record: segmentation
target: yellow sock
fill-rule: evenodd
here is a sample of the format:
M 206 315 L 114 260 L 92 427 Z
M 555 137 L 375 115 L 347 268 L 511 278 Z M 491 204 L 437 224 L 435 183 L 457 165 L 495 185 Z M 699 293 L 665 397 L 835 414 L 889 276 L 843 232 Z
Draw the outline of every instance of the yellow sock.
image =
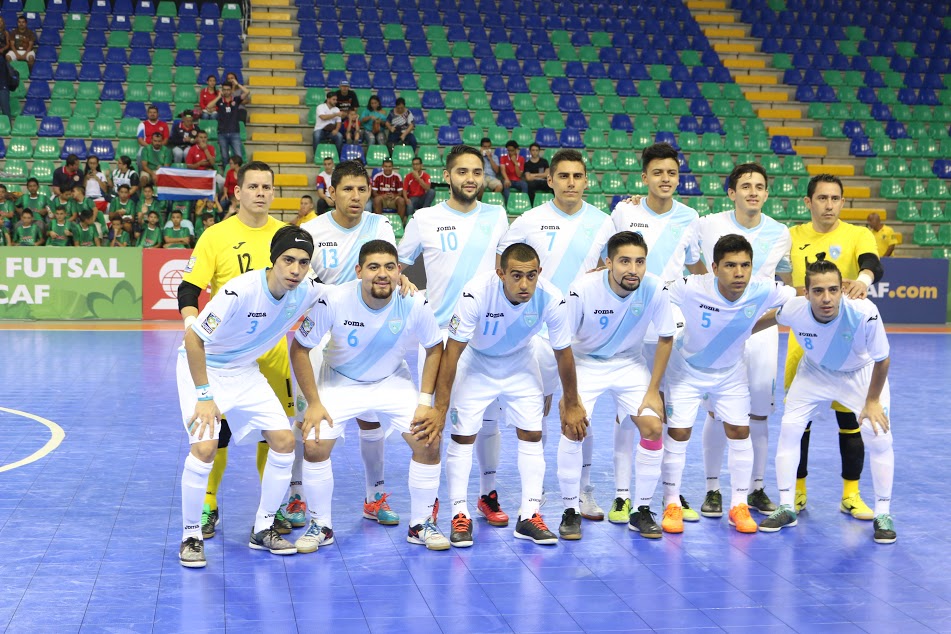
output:
M 213 462 L 213 466 L 209 475 L 204 503 L 210 507 L 210 511 L 218 508 L 216 495 L 225 471 L 227 465 L 228 455 L 228 447 L 218 449 Z
M 269 449 L 269 445 L 265 442 L 259 442 L 257 446 L 256 463 L 260 478 L 263 480 L 263 476 L 267 460 L 267 456 Z
M 843 499 L 851 496 L 859 494 L 859 480 L 843 480 L 843 493 L 842 495 Z
M 806 494 L 806 478 L 798 478 L 796 482 L 796 494 Z

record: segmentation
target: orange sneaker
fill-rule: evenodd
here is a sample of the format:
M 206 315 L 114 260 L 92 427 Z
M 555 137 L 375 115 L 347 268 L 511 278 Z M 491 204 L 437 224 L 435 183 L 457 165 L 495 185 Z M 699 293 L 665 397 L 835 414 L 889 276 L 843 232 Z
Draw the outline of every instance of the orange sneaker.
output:
M 681 506 L 671 503 L 666 507 L 662 521 L 662 527 L 664 532 L 671 533 L 683 533 L 683 510 Z
M 745 533 L 754 533 L 758 531 L 758 527 L 756 523 L 752 518 L 747 504 L 738 504 L 730 509 L 729 516 L 729 524 L 735 527 L 738 532 Z

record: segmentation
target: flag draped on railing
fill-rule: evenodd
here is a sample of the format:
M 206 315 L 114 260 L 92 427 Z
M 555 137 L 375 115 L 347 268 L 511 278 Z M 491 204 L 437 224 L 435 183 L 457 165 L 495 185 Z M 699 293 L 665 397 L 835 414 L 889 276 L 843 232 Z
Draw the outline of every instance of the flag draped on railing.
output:
M 164 167 L 157 169 L 156 178 L 156 195 L 159 200 L 185 200 L 214 199 L 216 191 L 216 172 L 212 170 L 195 170 Z

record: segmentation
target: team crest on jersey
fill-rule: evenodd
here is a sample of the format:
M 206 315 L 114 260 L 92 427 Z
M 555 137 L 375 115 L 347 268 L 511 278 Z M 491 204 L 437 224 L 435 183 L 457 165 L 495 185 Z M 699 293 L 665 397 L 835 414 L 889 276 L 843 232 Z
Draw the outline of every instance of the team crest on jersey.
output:
M 853 337 L 852 333 L 846 332 L 841 336 L 847 341 L 851 341 Z
M 746 306 L 744 309 L 744 314 L 747 318 L 751 318 L 755 315 L 756 310 L 755 306 L 749 305 L 751 306 Z
M 393 335 L 397 334 L 401 331 L 403 324 L 403 320 L 398 318 L 392 319 L 388 322 L 389 329 Z
M 184 269 L 184 273 L 188 273 L 192 272 L 194 266 L 197 260 L 194 255 L 189 258 Z
M 643 304 L 631 304 L 631 310 L 632 314 L 636 317 L 640 317 L 643 311 Z
M 453 334 L 457 334 L 457 329 L 461 322 L 461 320 L 457 314 L 453 314 L 451 318 L 448 326 L 448 330 Z
M 762 251 L 768 251 L 770 247 L 770 243 L 765 240 L 761 240 L 757 242 L 757 250 Z
M 450 412 L 450 418 L 451 422 L 454 426 L 458 424 L 458 413 L 457 409 L 453 408 Z
M 533 327 L 537 323 L 538 319 L 538 312 L 524 312 L 523 319 L 529 327 Z
M 213 313 L 209 313 L 201 325 L 204 330 L 209 334 L 213 333 L 216 328 L 221 324 L 221 320 L 218 316 Z
M 301 333 L 304 337 L 308 336 L 312 330 L 315 324 L 309 317 L 305 317 L 299 329 Z
M 490 233 L 492 229 L 492 225 L 486 222 L 482 222 L 478 224 L 478 228 L 485 234 L 489 234 Z
M 840 245 L 831 245 L 829 249 L 829 255 L 833 260 L 837 260 L 842 253 L 842 249 Z

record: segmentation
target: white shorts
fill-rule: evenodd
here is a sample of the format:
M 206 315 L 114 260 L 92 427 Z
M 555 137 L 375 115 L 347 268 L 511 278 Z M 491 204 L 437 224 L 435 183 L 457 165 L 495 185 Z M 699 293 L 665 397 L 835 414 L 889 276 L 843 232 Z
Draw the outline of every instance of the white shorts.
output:
M 707 411 L 712 411 L 717 418 L 727 423 L 738 426 L 749 426 L 750 396 L 745 362 L 741 361 L 732 367 L 720 370 L 701 370 L 692 366 L 684 360 L 681 354 L 675 349 L 672 353 L 667 372 L 668 386 L 666 401 L 668 425 L 673 428 L 692 428 L 701 405 Z
M 36 57 L 36 54 L 34 50 L 28 52 L 24 50 L 10 50 L 6 56 L 8 60 L 13 61 L 17 60 L 17 55 L 25 55 L 25 59 L 28 61 L 34 61 Z
M 346 422 L 357 417 L 364 421 L 369 417 L 383 424 L 387 435 L 393 432 L 408 433 L 418 404 L 418 392 L 413 381 L 405 361 L 397 371 L 384 379 L 374 382 L 362 382 L 353 380 L 335 371 L 326 364 L 322 366 L 318 381 L 321 402 L 335 423 L 332 427 L 325 421 L 320 424 L 320 439 L 337 439 L 343 434 Z M 307 439 L 316 439 L 312 431 Z
M 744 352 L 744 360 L 747 367 L 751 406 L 750 415 L 767 417 L 774 412 L 776 379 L 778 363 L 778 328 L 774 326 L 751 336 L 746 342 Z
M 544 396 L 553 395 L 560 385 L 560 378 L 558 373 L 557 362 L 549 339 L 536 334 L 532 339 L 532 353 L 538 365 L 541 374 Z
M 483 418 L 486 421 L 504 422 L 504 414 L 500 404 L 497 402 L 489 406 L 485 411 Z M 418 357 L 417 374 L 418 382 L 421 386 L 423 368 L 426 356 L 426 350 L 421 344 L 418 349 Z M 448 339 L 448 329 L 443 328 L 441 332 L 444 345 Z
M 593 414 L 596 402 L 601 395 L 606 393 L 611 396 L 619 419 L 623 422 L 629 417 L 636 416 L 645 396 L 650 380 L 650 372 L 641 358 L 617 357 L 605 360 L 600 360 L 585 356 L 576 356 L 576 370 L 579 395 L 588 417 L 589 421 L 593 421 Z M 663 415 L 657 411 L 658 416 Z
M 497 400 L 505 412 L 507 422 L 525 431 L 541 431 L 544 399 L 540 373 L 534 356 L 523 351 L 500 357 L 490 357 L 467 347 L 460 358 L 451 397 L 450 410 L 451 434 L 469 436 L 477 434 L 481 428 L 486 410 Z
M 643 343 L 642 354 L 648 371 L 652 373 L 657 348 L 658 336 L 652 322 L 648 327 Z M 685 322 L 681 308 L 671 304 L 672 318 L 675 325 L 675 329 L 674 340 L 684 327 Z M 667 378 L 666 374 L 662 381 L 660 391 L 666 394 Z
M 328 331 L 322 338 L 318 344 L 310 350 L 309 357 L 314 374 L 319 383 L 319 379 L 323 365 L 323 351 L 329 343 L 331 336 Z M 307 406 L 307 402 L 295 378 L 295 392 L 296 396 L 295 400 L 296 420 L 302 422 Z M 373 415 L 368 413 L 369 418 L 360 418 L 366 422 L 380 422 Z M 346 421 L 339 421 L 342 423 Z
M 216 405 L 227 419 L 235 444 L 250 436 L 248 443 L 262 439 L 252 431 L 290 430 L 291 426 L 282 404 L 255 363 L 251 365 L 224 369 L 208 367 L 207 374 Z M 197 398 L 195 386 L 185 356 L 179 353 L 176 369 L 178 391 L 184 426 L 187 434 L 189 421 L 194 415 Z M 220 420 L 215 426 L 213 439 L 218 439 L 220 431 Z M 189 435 L 190 443 L 199 442 L 198 436 Z
M 828 411 L 833 401 L 837 401 L 858 415 L 864 407 L 867 396 L 874 364 L 871 363 L 861 369 L 849 372 L 836 372 L 819 367 L 803 358 L 787 394 L 782 424 L 801 426 L 804 430 L 808 421 L 816 419 L 819 414 Z M 890 417 L 890 389 L 887 379 L 880 398 L 885 414 Z

